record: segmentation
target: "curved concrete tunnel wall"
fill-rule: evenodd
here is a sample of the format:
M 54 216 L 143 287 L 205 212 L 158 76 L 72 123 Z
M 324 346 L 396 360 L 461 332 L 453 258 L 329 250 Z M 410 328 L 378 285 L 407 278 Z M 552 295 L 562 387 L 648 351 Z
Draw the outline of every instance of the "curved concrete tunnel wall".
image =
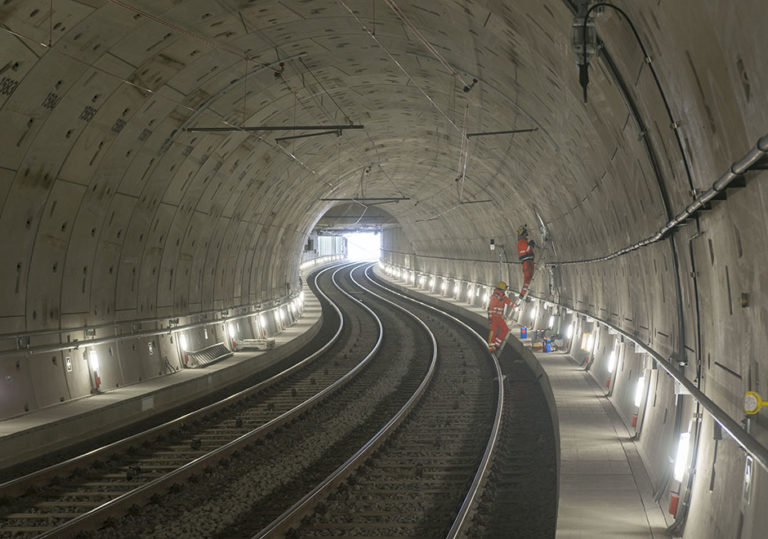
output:
M 603 46 L 590 68 L 589 102 L 584 104 L 569 40 L 576 2 L 559 0 L 507 2 L 424 2 L 389 0 L 379 3 L 320 0 L 311 3 L 264 1 L 212 5 L 202 0 L 149 2 L 53 3 L 11 0 L 0 6 L 0 187 L 1 201 L 0 326 L 4 388 L 41 405 L 59 401 L 64 359 L 25 354 L 24 346 L 56 345 L 88 337 L 82 327 L 97 327 L 95 337 L 156 327 L 174 318 L 198 322 L 204 314 L 268 304 L 297 291 L 299 265 L 308 235 L 333 198 L 401 197 L 387 208 L 401 225 L 384 234 L 385 259 L 421 271 L 490 284 L 499 279 L 499 260 L 487 250 L 490 237 L 513 259 L 517 226 L 528 223 L 538 241 L 542 222 L 551 241 L 542 244 L 537 259 L 554 273 L 539 271 L 532 293 L 618 326 L 666 358 L 689 363 L 684 373 L 735 420 L 742 420 L 741 398 L 747 389 L 768 395 L 765 297 L 766 201 L 761 171 L 746 173 L 746 183 L 662 241 L 608 261 L 563 265 L 606 255 L 651 236 L 704 191 L 768 132 L 767 71 L 761 58 L 768 13 L 759 2 L 670 2 L 653 5 L 616 1 L 628 13 L 648 51 L 670 112 L 626 21 L 610 8 L 596 16 L 596 29 Z M 743 500 L 744 454 L 729 440 L 714 442 L 712 421 L 704 416 L 687 537 L 732 537 L 743 513 L 743 537 L 755 536 L 766 518 Z M 640 449 L 656 487 L 664 484 L 668 441 L 674 442 L 676 422 L 652 410 L 643 421 Z M 187 128 L 270 125 L 340 125 L 362 123 L 365 130 L 275 143 L 271 132 L 193 132 Z M 124 342 L 118 353 L 130 359 L 131 379 L 156 368 L 145 347 Z M 659 375 L 656 406 L 671 415 L 675 397 L 671 381 Z M 617 375 L 612 399 L 625 418 L 631 406 L 620 387 L 631 382 Z M 464 133 L 536 128 L 536 132 L 463 139 Z M 766 501 L 765 470 L 757 471 L 754 499 Z M 767 444 L 764 415 L 752 420 L 752 435 Z M 625 368 L 636 373 L 643 358 L 625 349 Z M 693 406 L 686 400 L 676 417 L 690 418 Z M 516 283 L 518 268 L 511 263 L 505 277 Z M 716 481 L 708 492 L 716 446 Z M 469 151 L 462 180 L 462 147 Z M 601 356 L 592 369 L 602 378 Z

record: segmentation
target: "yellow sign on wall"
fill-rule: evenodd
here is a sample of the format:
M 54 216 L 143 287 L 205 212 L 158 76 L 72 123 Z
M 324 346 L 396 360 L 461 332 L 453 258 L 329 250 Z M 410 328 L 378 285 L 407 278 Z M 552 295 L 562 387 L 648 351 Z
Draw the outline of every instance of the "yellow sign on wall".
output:
M 758 393 L 750 391 L 745 394 L 744 401 L 744 409 L 746 413 L 752 415 L 757 414 L 760 410 L 762 406 L 768 404 L 768 402 L 762 400 Z

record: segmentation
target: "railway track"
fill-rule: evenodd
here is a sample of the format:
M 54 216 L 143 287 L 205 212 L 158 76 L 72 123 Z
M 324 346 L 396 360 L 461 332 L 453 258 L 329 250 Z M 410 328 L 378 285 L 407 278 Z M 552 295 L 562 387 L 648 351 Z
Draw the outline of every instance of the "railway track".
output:
M 323 536 L 328 535 L 444 537 L 455 521 L 487 449 L 489 434 L 493 431 L 498 399 L 494 378 L 497 374 L 482 340 L 459 325 L 424 308 L 391 296 L 387 298 L 378 295 L 367 300 L 407 314 L 428 330 L 441 345 L 419 387 L 400 410 L 351 456 L 310 491 L 305 485 L 288 495 L 299 500 L 275 520 L 259 531 L 264 513 L 263 507 L 257 507 L 220 536 Z M 373 285 L 369 282 L 365 285 L 369 291 Z
M 0 505 L 0 537 L 44 536 L 119 537 L 256 537 L 342 535 L 443 537 L 447 536 L 550 537 L 547 526 L 510 526 L 510 516 L 525 516 L 538 503 L 551 503 L 552 493 L 530 498 L 532 464 L 546 466 L 550 440 L 541 440 L 541 414 L 548 415 L 535 398 L 536 382 L 517 360 L 494 364 L 481 335 L 465 321 L 448 318 L 429 307 L 389 293 L 363 274 L 363 267 L 337 267 L 315 276 L 315 283 L 325 290 L 334 282 L 338 289 L 327 293 L 344 310 L 343 325 L 326 348 L 277 377 L 152 433 L 140 433 L 127 451 L 104 451 L 97 460 L 84 458 L 67 477 L 30 483 L 29 495 Z
M 267 435 L 342 386 L 372 357 L 380 345 L 380 326 L 361 323 L 361 317 L 371 316 L 370 312 L 339 288 L 333 293 L 335 301 L 344 305 L 347 322 L 343 323 L 337 306 L 339 321 L 337 331 L 321 349 L 284 371 L 257 385 L 200 410 L 103 448 L 0 485 L 0 496 L 4 502 L 0 508 L 0 536 L 9 537 L 69 534 L 96 526 L 107 519 L 114 518 L 133 506 L 152 499 L 205 467 L 209 468 L 252 439 Z M 341 267 L 316 273 L 315 284 L 320 280 L 335 281 Z M 323 357 L 322 366 L 316 360 Z
M 468 537 L 480 537 L 514 539 L 554 538 L 556 530 L 558 491 L 556 443 L 550 411 L 538 379 L 510 345 L 498 357 L 504 380 L 503 418 L 500 428 L 498 443 L 482 489 L 477 492 L 478 502 L 466 516 L 462 534 Z M 487 328 L 468 317 L 456 316 L 478 333 L 483 334 Z M 379 284 L 390 286 L 379 278 Z

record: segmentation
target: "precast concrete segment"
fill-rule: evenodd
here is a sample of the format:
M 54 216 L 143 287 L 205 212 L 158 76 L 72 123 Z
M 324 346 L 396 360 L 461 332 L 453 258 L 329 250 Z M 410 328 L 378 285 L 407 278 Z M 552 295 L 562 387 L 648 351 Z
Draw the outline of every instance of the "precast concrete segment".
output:
M 665 238 L 677 227 L 694 218 L 695 214 L 707 205 L 734 182 L 748 172 L 762 159 L 768 154 L 768 135 L 762 137 L 756 142 L 754 147 L 740 159 L 732 164 L 726 172 L 717 180 L 713 183 L 711 188 L 704 193 L 700 195 L 683 210 L 676 215 L 654 234 L 634 244 L 607 255 L 590 259 L 567 261 L 548 261 L 546 265 L 555 267 L 563 265 L 570 265 L 609 260 L 642 248 Z

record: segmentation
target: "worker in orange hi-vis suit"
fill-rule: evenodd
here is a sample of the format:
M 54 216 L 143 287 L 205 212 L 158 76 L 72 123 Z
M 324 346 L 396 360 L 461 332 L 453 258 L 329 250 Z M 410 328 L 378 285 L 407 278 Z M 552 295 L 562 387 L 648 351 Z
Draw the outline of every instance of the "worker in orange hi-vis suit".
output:
M 522 264 L 524 282 L 519 295 L 521 301 L 527 294 L 530 283 L 534 274 L 534 250 L 535 244 L 533 240 L 528 241 L 528 233 L 527 226 L 524 225 L 518 229 L 518 243 L 517 247 L 519 259 Z
M 507 285 L 504 281 L 500 281 L 494 290 L 489 301 L 488 310 L 488 315 L 490 322 L 490 331 L 488 341 L 490 351 L 493 352 L 499 348 L 509 332 L 509 328 L 504 318 L 505 307 L 513 302 L 506 296 Z

